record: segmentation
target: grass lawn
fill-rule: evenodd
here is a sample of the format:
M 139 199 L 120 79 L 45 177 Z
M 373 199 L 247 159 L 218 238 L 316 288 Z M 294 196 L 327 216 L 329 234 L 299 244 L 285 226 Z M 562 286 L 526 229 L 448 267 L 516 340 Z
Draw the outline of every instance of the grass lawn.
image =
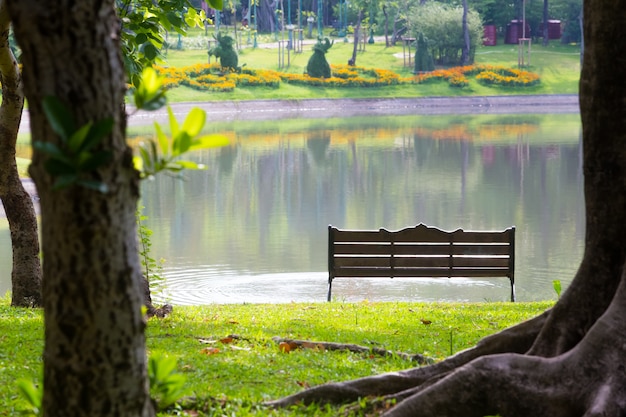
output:
M 531 53 L 530 65 L 523 69 L 539 74 L 542 80 L 538 85 L 530 87 L 511 87 L 489 86 L 480 84 L 471 76 L 469 86 L 462 88 L 452 87 L 445 81 L 432 82 L 418 85 L 399 85 L 370 88 L 340 88 L 310 87 L 281 83 L 280 87 L 275 89 L 264 87 L 238 87 L 232 92 L 213 92 L 201 91 L 186 87 L 178 87 L 169 91 L 170 102 L 209 101 L 268 99 L 348 98 L 458 96 L 477 96 L 531 94 L 577 94 L 580 69 L 580 48 L 576 45 L 563 45 L 554 41 L 546 47 L 539 45 L 533 45 Z M 279 69 L 278 60 L 278 50 L 271 44 L 261 44 L 256 48 L 246 47 L 239 52 L 239 64 L 254 69 L 267 69 L 300 74 L 304 72 L 311 53 L 311 43 L 303 46 L 303 53 L 290 55 L 290 66 Z M 404 65 L 405 60 L 402 46 L 385 47 L 382 42 L 366 45 L 365 51 L 357 53 L 357 66 L 369 68 L 378 68 L 392 70 L 404 78 L 412 75 L 413 68 Z M 518 49 L 516 45 L 499 45 L 494 47 L 479 46 L 474 63 L 499 65 L 511 68 L 518 68 Z M 207 50 L 189 49 L 187 50 L 169 50 L 165 55 L 165 66 L 182 67 L 194 64 L 208 62 Z M 330 64 L 345 64 L 352 53 L 352 44 L 337 38 L 326 56 Z
M 198 307 L 176 307 L 172 316 L 162 320 L 153 319 L 148 322 L 147 343 L 150 355 L 167 355 L 177 360 L 177 370 L 186 378 L 185 395 L 196 397 L 197 404 L 163 412 L 162 416 L 180 415 L 181 408 L 196 408 L 202 416 L 231 416 L 244 417 L 252 415 L 293 416 L 337 416 L 338 408 L 302 407 L 292 410 L 271 411 L 260 406 L 261 402 L 297 392 L 306 387 L 332 381 L 338 381 L 411 367 L 415 364 L 396 356 L 385 357 L 374 355 L 315 349 L 304 349 L 283 353 L 271 338 L 275 336 L 316 341 L 343 342 L 410 353 L 420 353 L 436 360 L 472 346 L 481 338 L 538 314 L 551 306 L 553 302 L 531 303 L 334 303 L 213 305 Z M 0 304 L 0 416 L 12 416 L 25 409 L 26 404 L 17 394 L 15 381 L 20 378 L 36 379 L 41 371 L 43 342 L 42 315 L 40 310 L 10 308 L 8 299 L 4 298 Z

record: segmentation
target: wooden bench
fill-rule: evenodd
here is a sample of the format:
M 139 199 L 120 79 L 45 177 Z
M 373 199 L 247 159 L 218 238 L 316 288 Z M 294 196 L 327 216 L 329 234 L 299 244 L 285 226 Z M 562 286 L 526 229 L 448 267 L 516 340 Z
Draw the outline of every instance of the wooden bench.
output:
M 515 226 L 502 231 L 465 231 L 461 229 L 450 232 L 420 224 L 414 227 L 407 228 L 397 231 L 381 230 L 342 230 L 332 226 L 328 226 L 328 266 L 329 272 L 328 301 L 331 300 L 332 283 L 335 278 L 360 278 L 385 277 L 392 278 L 432 277 L 437 278 L 478 278 L 509 277 L 511 289 L 510 300 L 515 301 L 514 271 L 515 253 Z

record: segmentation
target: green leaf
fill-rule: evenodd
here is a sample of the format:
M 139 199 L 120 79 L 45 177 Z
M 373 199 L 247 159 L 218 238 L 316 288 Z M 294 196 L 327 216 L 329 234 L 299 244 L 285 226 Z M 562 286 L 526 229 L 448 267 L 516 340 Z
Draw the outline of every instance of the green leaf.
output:
M 166 102 L 165 90 L 163 88 L 162 79 L 153 68 L 148 67 L 143 70 L 139 84 L 135 90 L 134 96 L 135 106 L 139 109 L 149 110 L 150 111 L 158 109 L 164 106 Z
M 78 167 L 81 172 L 87 171 L 87 172 L 96 170 L 99 167 L 108 163 L 112 160 L 112 153 L 108 151 L 100 151 L 92 154 L 90 153 L 85 153 L 86 157 L 82 158 L 82 159 Z
M 133 165 L 136 171 L 141 172 L 143 172 L 144 168 L 143 160 L 142 156 L 134 156 L 133 159 Z M 140 151 L 141 153 L 141 148 Z
M 49 158 L 51 159 L 46 160 L 44 164 L 46 170 L 49 174 L 53 176 L 75 174 L 78 172 L 74 164 L 59 160 L 60 159 Z
M 61 149 L 54 144 L 49 142 L 44 142 L 38 141 L 33 143 L 34 149 L 46 154 L 51 157 L 71 164 L 71 160 L 61 151 Z
M 217 134 L 213 134 L 209 135 L 206 135 L 194 140 L 192 144 L 189 149 L 191 151 L 196 150 L 207 149 L 217 147 L 227 146 L 229 144 L 229 140 L 226 136 Z
M 156 135 L 160 146 L 161 152 L 164 156 L 166 156 L 170 154 L 170 141 L 166 134 L 164 133 L 162 129 L 158 123 L 155 123 L 155 125 Z
M 95 123 L 90 130 L 88 135 L 86 139 L 83 143 L 79 150 L 80 151 L 87 151 L 89 150 L 101 142 L 103 138 L 110 134 L 113 130 L 114 122 L 113 118 L 109 117 Z
M 210 6 L 212 8 L 219 10 L 223 10 L 223 1 L 221 0 L 207 0 L 207 2 Z
M 156 47 L 151 43 L 146 43 L 143 48 L 143 52 L 146 57 L 150 60 L 155 60 L 158 55 L 158 51 Z
M 171 136 L 174 137 L 178 136 L 180 128 L 179 127 L 178 121 L 177 121 L 171 108 L 171 107 L 168 106 L 168 110 L 170 129 Z
M 138 33 L 135 38 L 135 42 L 140 45 L 148 41 L 148 36 L 144 33 Z
M 42 405 L 43 392 L 41 388 L 35 385 L 32 381 L 24 379 L 18 379 L 16 383 L 20 394 L 29 404 L 33 412 L 37 415 Z
M 68 174 L 66 175 L 57 176 L 52 188 L 54 190 L 59 190 L 64 189 L 76 183 L 79 177 L 75 174 Z
M 71 154 L 75 153 L 79 150 L 92 127 L 92 122 L 88 122 L 77 130 L 71 134 L 67 141 L 67 146 Z
M 188 114 L 183 124 L 182 129 L 185 132 L 191 137 L 194 137 L 199 134 L 204 126 L 206 119 L 206 112 L 200 108 L 194 107 Z
M 58 134 L 64 142 L 71 136 L 71 135 L 75 129 L 75 123 L 72 115 L 68 109 L 57 97 L 51 96 L 45 96 L 42 102 L 42 108 L 54 132 Z
M 188 151 L 192 143 L 192 137 L 188 133 L 184 131 L 180 131 L 178 135 L 173 139 L 173 152 L 171 156 L 176 157 L 181 155 Z

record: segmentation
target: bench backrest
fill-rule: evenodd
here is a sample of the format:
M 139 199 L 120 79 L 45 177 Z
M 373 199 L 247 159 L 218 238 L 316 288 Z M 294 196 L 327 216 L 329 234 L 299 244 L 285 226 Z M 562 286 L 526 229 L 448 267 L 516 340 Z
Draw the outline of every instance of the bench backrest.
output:
M 515 228 L 511 227 L 503 231 L 465 231 L 461 229 L 449 232 L 421 224 L 413 227 L 391 232 L 385 229 L 375 230 L 344 230 L 329 226 L 328 256 L 329 284 L 328 298 L 330 302 L 332 279 L 342 277 L 358 278 L 363 277 L 444 277 L 448 278 L 459 277 L 509 277 L 511 284 L 511 301 L 515 301 L 514 278 L 515 248 Z

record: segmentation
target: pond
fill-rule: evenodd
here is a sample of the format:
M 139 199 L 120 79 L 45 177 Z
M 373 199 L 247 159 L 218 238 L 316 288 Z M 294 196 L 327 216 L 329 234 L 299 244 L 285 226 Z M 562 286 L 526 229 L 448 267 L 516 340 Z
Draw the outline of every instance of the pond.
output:
M 556 299 L 552 281 L 559 280 L 565 289 L 573 277 L 582 255 L 585 223 L 580 135 L 580 120 L 577 114 L 523 114 L 519 115 L 488 115 L 365 117 L 338 119 L 304 119 L 263 122 L 237 122 L 213 124 L 210 130 L 228 135 L 231 146 L 199 152 L 189 158 L 206 165 L 205 171 L 187 172 L 182 180 L 163 175 L 143 183 L 141 204 L 148 219 L 143 223 L 153 230 L 151 256 L 164 259 L 161 272 L 167 286 L 154 297 L 175 304 L 314 301 L 324 301 L 327 293 L 327 225 L 343 228 L 376 229 L 383 227 L 394 230 L 422 223 L 444 229 L 500 230 L 516 225 L 516 284 L 518 301 Z M 333 284 L 333 297 L 339 301 L 508 301 L 509 279 L 378 279 L 337 279 Z M 10 258 L 0 258 L 0 292 L 10 288 Z M 10 254 L 7 227 L 0 224 L 0 252 Z

